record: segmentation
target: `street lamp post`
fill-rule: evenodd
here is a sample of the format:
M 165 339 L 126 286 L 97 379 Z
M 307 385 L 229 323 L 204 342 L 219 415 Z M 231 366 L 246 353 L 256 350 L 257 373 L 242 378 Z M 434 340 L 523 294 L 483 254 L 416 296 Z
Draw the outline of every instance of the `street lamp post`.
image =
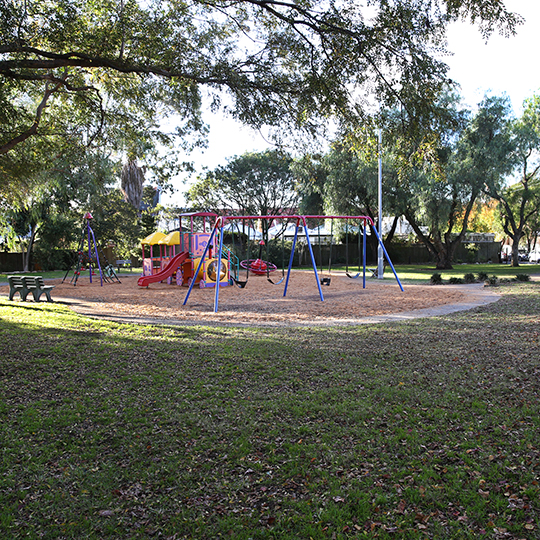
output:
M 382 203 L 382 131 L 379 127 L 378 134 L 378 232 L 382 240 L 382 220 L 383 216 Z M 378 279 L 384 279 L 384 255 L 382 246 L 378 243 L 378 264 L 377 275 Z

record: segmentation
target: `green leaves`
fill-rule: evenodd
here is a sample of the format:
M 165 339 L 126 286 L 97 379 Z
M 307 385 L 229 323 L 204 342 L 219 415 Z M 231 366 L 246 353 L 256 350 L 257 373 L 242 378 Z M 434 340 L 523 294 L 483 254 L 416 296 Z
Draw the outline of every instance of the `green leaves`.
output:
M 2 21 L 7 31 L 0 33 L 0 75 L 6 83 L 23 82 L 25 94 L 43 95 L 45 82 L 64 78 L 56 95 L 69 97 L 70 101 L 93 90 L 73 90 L 72 80 L 83 80 L 101 94 L 101 104 L 95 103 L 91 110 L 99 113 L 101 107 L 111 123 L 115 115 L 109 114 L 110 98 L 126 108 L 135 107 L 142 116 L 151 111 L 167 114 L 175 111 L 186 126 L 199 117 L 199 95 L 203 89 L 217 96 L 226 92 L 233 100 L 231 112 L 235 117 L 254 126 L 293 127 L 315 132 L 317 123 L 336 116 L 347 123 L 354 123 L 367 113 L 357 95 L 372 95 L 387 106 L 396 102 L 395 82 L 407 89 L 398 97 L 409 112 L 432 109 L 435 97 L 446 80 L 446 66 L 434 57 L 444 51 L 444 32 L 448 21 L 469 16 L 489 30 L 497 24 L 511 32 L 519 21 L 500 4 L 481 0 L 391 2 L 377 1 L 367 8 L 353 1 L 330 5 L 316 0 L 300 2 L 265 2 L 254 0 L 203 2 L 149 2 L 97 0 L 77 4 L 66 0 L 28 0 L 23 7 L 12 0 L 2 6 Z M 27 116 L 34 117 L 32 104 L 24 106 Z M 24 131 L 21 115 L 15 131 Z M 140 84 L 144 91 L 137 94 L 134 83 Z
M 204 210 L 228 209 L 240 215 L 272 215 L 285 214 L 291 209 L 297 207 L 298 197 L 294 178 L 290 168 L 292 160 L 286 153 L 274 150 L 269 150 L 261 153 L 248 153 L 235 157 L 225 166 L 220 166 L 196 182 L 190 189 L 187 196 L 188 203 L 194 208 Z

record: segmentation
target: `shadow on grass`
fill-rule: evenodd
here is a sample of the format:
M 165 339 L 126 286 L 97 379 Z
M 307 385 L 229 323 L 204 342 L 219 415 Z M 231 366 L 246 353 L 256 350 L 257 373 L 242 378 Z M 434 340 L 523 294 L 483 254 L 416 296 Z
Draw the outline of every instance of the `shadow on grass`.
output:
M 92 320 L 73 314 L 63 306 L 0 303 L 0 435 L 3 445 L 0 529 L 1 537 L 94 538 L 280 538 L 348 538 L 357 535 L 382 538 L 473 538 L 505 531 L 506 537 L 523 538 L 535 535 L 539 511 L 540 430 L 540 300 L 538 286 L 526 284 L 501 288 L 505 297 L 495 304 L 452 316 L 369 327 L 271 329 L 140 326 Z

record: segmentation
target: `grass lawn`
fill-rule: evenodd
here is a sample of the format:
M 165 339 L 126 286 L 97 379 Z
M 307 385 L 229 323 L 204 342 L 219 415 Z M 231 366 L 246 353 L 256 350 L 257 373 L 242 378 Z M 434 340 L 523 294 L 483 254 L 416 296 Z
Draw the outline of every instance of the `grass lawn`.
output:
M 73 271 L 71 271 L 66 275 L 66 270 L 57 270 L 55 271 L 38 271 L 25 273 L 19 272 L 14 273 L 16 276 L 17 274 L 24 275 L 39 275 L 47 279 L 63 279 L 65 276 L 66 282 L 69 283 L 73 276 Z M 138 276 L 142 273 L 142 268 L 135 268 L 133 269 L 123 269 L 117 274 L 121 276 L 125 275 L 127 276 L 131 275 Z M 0 282 L 7 283 L 7 276 L 12 274 L 10 273 L 0 273 Z M 88 270 L 81 272 L 81 277 L 88 278 L 89 274 Z M 93 274 L 99 279 L 99 272 L 96 270 L 97 274 Z
M 455 264 L 453 270 L 437 270 L 434 264 L 418 265 L 396 265 L 395 268 L 399 278 L 404 283 L 429 283 L 431 276 L 435 273 L 440 273 L 445 282 L 452 277 L 463 278 L 464 274 L 471 273 L 476 275 L 480 272 L 485 272 L 490 276 L 494 275 L 500 278 L 514 278 L 518 272 L 531 275 L 540 274 L 540 265 L 526 263 L 516 268 L 509 265 L 497 264 Z M 66 271 L 53 271 L 51 272 L 32 272 L 43 276 L 45 279 L 62 278 L 66 275 Z M 142 268 L 135 268 L 131 270 L 124 270 L 119 274 L 128 276 L 132 275 L 137 276 L 142 273 Z M 386 267 L 384 276 L 384 280 L 395 280 L 391 267 Z M 335 265 L 331 271 L 344 272 L 345 266 Z M 358 267 L 350 267 L 349 271 L 353 276 L 358 273 Z M 7 282 L 7 274 L 0 273 L 0 282 Z M 326 275 L 328 273 L 326 267 L 317 269 Z M 66 278 L 66 282 L 70 280 L 72 276 L 71 271 Z M 88 277 L 88 271 L 82 273 L 82 277 Z M 303 269 L 311 269 L 311 266 L 304 266 Z M 366 277 L 372 275 L 368 270 Z M 368 267 L 374 268 L 373 264 Z
M 540 286 L 537 282 L 502 285 L 500 302 L 451 316 L 371 326 L 294 329 L 191 327 L 156 327 L 118 324 L 81 317 L 58 304 L 0 301 L 0 436 L 2 457 L 0 488 L 0 539 L 133 539 L 137 538 L 198 539 L 325 539 L 370 538 L 395 539 L 540 538 Z
M 465 274 L 473 274 L 476 276 L 481 272 L 500 278 L 515 278 L 517 274 L 530 274 L 528 275 L 540 274 L 540 265 L 534 264 L 522 264 L 517 268 L 509 265 L 497 264 L 455 264 L 453 270 L 437 270 L 434 264 L 426 264 L 424 265 L 396 265 L 395 268 L 399 278 L 402 283 L 414 283 L 418 284 L 429 283 L 432 275 L 436 273 L 441 274 L 443 281 L 447 282 L 451 278 L 463 278 Z M 384 273 L 384 280 L 395 280 L 391 267 L 387 266 Z M 349 268 L 349 273 L 355 276 L 358 272 L 358 267 Z M 332 270 L 339 271 L 345 271 L 345 266 L 335 266 Z M 372 276 L 370 272 L 366 272 L 366 277 Z M 371 268 L 375 268 L 377 265 L 367 265 Z

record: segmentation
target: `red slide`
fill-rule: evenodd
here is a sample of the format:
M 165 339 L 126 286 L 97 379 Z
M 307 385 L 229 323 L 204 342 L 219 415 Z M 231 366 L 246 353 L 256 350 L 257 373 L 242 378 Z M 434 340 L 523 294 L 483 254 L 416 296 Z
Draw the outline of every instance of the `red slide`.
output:
M 145 276 L 141 276 L 138 280 L 138 285 L 142 287 L 147 287 L 150 283 L 163 281 L 171 276 L 189 256 L 189 252 L 181 252 L 181 253 L 172 258 L 168 265 L 164 269 L 158 273 L 153 275 Z

